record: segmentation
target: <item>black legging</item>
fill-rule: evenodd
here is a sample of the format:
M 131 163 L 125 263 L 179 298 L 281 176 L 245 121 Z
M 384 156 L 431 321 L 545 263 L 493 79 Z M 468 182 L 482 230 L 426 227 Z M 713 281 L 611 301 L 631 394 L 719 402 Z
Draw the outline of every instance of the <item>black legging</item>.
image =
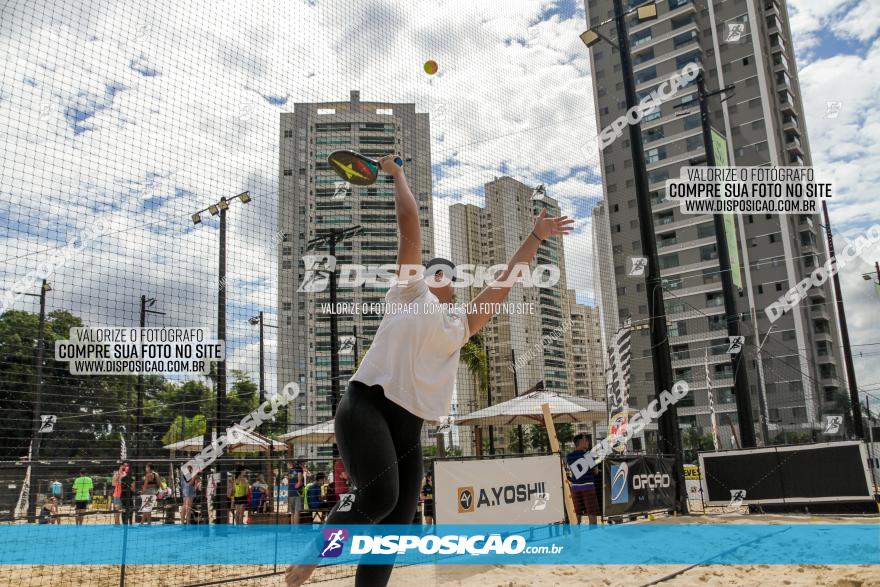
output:
M 350 511 L 339 512 L 337 504 L 328 516 L 326 523 L 331 525 L 380 524 L 412 524 L 417 508 L 422 476 L 421 432 L 423 420 L 386 398 L 381 386 L 368 387 L 362 383 L 351 381 L 337 408 L 334 425 L 336 441 L 355 497 Z M 394 565 L 361 565 L 357 569 L 355 587 L 385 586 L 388 582 Z

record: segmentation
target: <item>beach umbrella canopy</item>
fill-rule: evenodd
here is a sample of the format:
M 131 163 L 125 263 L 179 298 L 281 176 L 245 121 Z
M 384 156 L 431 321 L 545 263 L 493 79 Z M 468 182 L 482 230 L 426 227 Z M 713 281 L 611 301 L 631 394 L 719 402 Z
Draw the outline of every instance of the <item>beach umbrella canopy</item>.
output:
M 224 450 L 233 453 L 262 452 L 270 449 L 274 451 L 281 450 L 286 450 L 286 444 L 268 438 L 258 433 L 241 430 L 238 430 L 243 439 L 235 444 L 227 445 Z M 195 453 L 200 452 L 203 447 L 203 436 L 200 435 L 170 444 L 163 447 L 167 450 Z
M 300 429 L 277 437 L 281 441 L 285 443 L 292 444 L 296 443 L 303 444 L 331 444 L 335 442 L 334 423 L 333 419 L 328 421 Z
M 607 418 L 606 406 L 603 402 L 559 392 L 544 390 L 537 390 L 457 418 L 454 423 L 461 426 L 473 426 L 535 424 L 544 425 L 542 405 L 548 403 L 554 423 L 604 423 Z

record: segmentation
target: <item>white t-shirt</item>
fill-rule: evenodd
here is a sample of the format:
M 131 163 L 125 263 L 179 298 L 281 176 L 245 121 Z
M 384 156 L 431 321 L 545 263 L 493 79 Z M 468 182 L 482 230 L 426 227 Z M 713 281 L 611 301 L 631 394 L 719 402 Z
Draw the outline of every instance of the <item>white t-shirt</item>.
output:
M 407 282 L 394 283 L 385 295 L 386 311 L 371 345 L 351 379 L 369 386 L 381 385 L 387 398 L 424 420 L 437 421 L 449 415 L 461 348 L 470 337 L 466 313 L 454 311 L 451 306 L 443 306 L 427 286 L 422 273 Z M 405 304 L 406 312 L 400 308 Z

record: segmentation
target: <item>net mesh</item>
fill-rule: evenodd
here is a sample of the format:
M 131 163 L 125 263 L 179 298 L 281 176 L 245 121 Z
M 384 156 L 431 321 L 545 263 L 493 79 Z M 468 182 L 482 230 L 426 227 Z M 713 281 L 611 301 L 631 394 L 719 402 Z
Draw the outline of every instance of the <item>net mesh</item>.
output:
M 149 461 L 172 492 L 153 520 L 180 523 L 181 488 L 178 468 L 221 432 L 294 383 L 302 392 L 259 426 L 253 443 L 222 460 L 227 471 L 244 464 L 251 484 L 261 475 L 270 492 L 267 519 L 286 524 L 289 458 L 300 459 L 332 480 L 338 459 L 326 430 L 304 437 L 303 429 L 328 423 L 351 375 L 369 356 L 389 284 L 376 267 L 396 263 L 399 239 L 392 178 L 383 174 L 369 187 L 347 184 L 326 160 L 333 150 L 352 149 L 372 159 L 398 153 L 419 210 L 421 260 L 448 258 L 475 278 L 456 290 L 456 302 L 467 303 L 480 292 L 491 267 L 506 263 L 531 232 L 540 211 L 574 218 L 573 233 L 542 242 L 528 273 L 504 301 L 509 304 L 463 347 L 449 419 L 426 423 L 420 447 L 427 469 L 435 457 L 539 453 L 551 448 L 546 429 L 534 423 L 459 425 L 466 415 L 517 399 L 520 412 L 540 415 L 542 403 L 569 396 L 579 408 L 555 427 L 564 452 L 571 450 L 575 433 L 602 440 L 616 416 L 642 409 L 656 396 L 644 274 L 629 272 L 642 253 L 638 241 L 623 247 L 609 218 L 636 196 L 604 192 L 592 96 L 617 84 L 597 79 L 579 36 L 587 19 L 583 6 L 570 2 L 549 10 L 542 2 L 495 3 L 425 0 L 401 5 L 377 1 L 248 3 L 9 1 L 0 6 L 2 167 L 0 174 L 0 276 L 0 399 L 1 516 L 12 524 L 37 515 L 58 481 L 63 489 L 51 518 L 74 523 L 72 486 L 82 467 L 96 487 L 85 523 L 113 523 L 112 477 L 120 460 L 129 460 L 139 493 Z M 675 381 L 687 381 L 692 392 L 678 404 L 685 463 L 695 462 L 697 451 L 739 445 L 732 367 L 717 264 L 663 280 Z M 766 325 L 743 322 L 745 364 L 750 371 L 755 423 L 763 411 L 772 424 L 771 444 L 823 439 L 819 409 L 802 414 L 805 381 L 813 393 L 847 389 L 842 370 L 807 371 L 795 340 L 784 333 L 765 341 Z M 169 369 L 152 373 L 102 374 L 94 352 L 80 361 L 60 359 L 55 344 L 73 339 L 73 327 L 195 329 L 225 343 L 225 361 L 206 360 L 200 372 Z M 182 585 L 277 573 L 278 567 L 191 567 L 125 570 L 129 581 Z M 19 585 L 120 581 L 120 567 L 83 570 L 20 566 L 13 571 Z M 718 259 L 710 217 L 694 228 L 702 262 Z M 629 453 L 658 452 L 656 421 L 626 447 Z M 676 266 L 674 233 L 658 239 L 661 269 Z M 847 395 L 835 391 L 842 422 L 839 438 L 852 434 Z M 815 295 L 808 306 L 815 315 L 833 315 L 832 299 Z M 334 288 L 324 277 L 332 242 L 338 278 Z M 761 361 L 766 408 L 760 406 L 756 361 Z M 352 569 L 329 568 L 320 579 L 349 577 Z M 206 477 L 200 518 L 212 514 Z M 758 257 L 749 262 L 775 266 L 779 259 Z M 829 335 L 828 353 L 840 352 Z

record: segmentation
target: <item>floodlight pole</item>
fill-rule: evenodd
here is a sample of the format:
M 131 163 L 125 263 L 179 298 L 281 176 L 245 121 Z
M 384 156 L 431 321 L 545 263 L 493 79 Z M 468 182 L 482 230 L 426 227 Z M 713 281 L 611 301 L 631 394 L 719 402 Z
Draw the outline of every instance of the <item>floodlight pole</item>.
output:
M 225 341 L 226 337 L 226 214 L 227 208 L 223 207 L 219 211 L 220 220 L 219 237 L 218 311 L 217 316 L 217 324 L 218 340 Z M 226 368 L 225 355 L 226 349 L 224 349 L 224 360 L 218 362 L 217 366 L 216 401 L 216 429 L 218 439 L 225 427 L 226 415 Z M 218 506 L 215 518 L 215 524 L 228 524 L 229 504 L 227 482 L 225 471 L 222 461 L 218 459 L 215 471 L 220 475 L 217 487 L 216 501 Z M 220 202 L 226 202 L 224 197 Z
M 51 288 L 43 278 L 39 294 L 23 294 L 32 297 L 39 297 L 40 305 L 35 358 L 35 387 L 33 407 L 31 452 L 29 465 L 31 472 L 28 488 L 28 505 L 26 513 L 27 523 L 34 523 L 36 519 L 37 504 L 36 499 L 38 478 L 37 471 L 37 463 L 40 457 L 41 437 L 40 429 L 42 421 L 41 416 L 41 409 L 42 393 L 44 385 L 43 376 L 43 368 L 45 344 L 45 336 L 46 294 Z
M 740 337 L 740 315 L 738 311 L 732 274 L 733 269 L 726 235 L 725 218 L 723 214 L 713 214 L 713 219 L 716 238 L 720 277 L 721 279 L 728 336 L 733 337 Z M 756 440 L 745 354 L 743 345 L 738 353 L 732 355 L 731 360 L 733 367 L 735 396 L 738 416 L 741 444 L 742 448 L 751 448 L 756 446 Z M 716 162 L 709 118 L 708 97 L 727 91 L 728 88 L 707 94 L 703 72 L 700 71 L 696 79 L 698 94 L 702 132 L 707 167 L 716 167 Z M 769 439 L 765 437 L 765 445 L 769 445 Z
M 673 377 L 662 284 L 662 278 L 660 273 L 653 216 L 648 187 L 646 165 L 640 124 L 629 124 L 628 127 L 633 168 L 640 233 L 643 253 L 647 258 L 647 274 L 646 279 L 653 367 L 655 379 L 655 395 L 659 400 L 661 393 L 672 389 Z M 677 482 L 677 496 L 676 511 L 686 511 L 687 498 L 682 465 L 681 442 L 676 405 L 670 404 L 658 421 L 658 451 L 665 454 L 672 454 L 674 458 L 673 472 Z M 638 106 L 625 17 L 621 0 L 614 0 L 614 15 L 627 110 Z
M 226 213 L 231 202 L 238 200 L 245 205 L 252 200 L 247 190 L 231 199 L 222 196 L 219 202 L 199 211 L 192 215 L 193 222 L 197 224 L 201 222 L 200 214 L 207 211 L 214 215 L 219 215 L 218 301 L 217 316 L 217 339 L 225 342 L 226 336 Z M 228 349 L 224 348 L 223 360 L 217 361 L 216 402 L 215 428 L 218 438 L 223 432 L 227 419 L 226 408 L 226 383 L 227 379 L 226 364 L 226 353 Z M 215 524 L 228 524 L 229 500 L 227 493 L 227 480 L 224 474 L 224 460 L 218 457 L 214 466 L 214 472 L 220 475 L 215 496 Z M 210 430 L 207 425 L 203 441 L 205 447 L 211 443 Z
M 335 418 L 340 395 L 339 380 L 339 352 L 337 307 L 337 278 L 335 268 L 328 270 L 319 270 L 315 272 L 327 274 L 329 278 L 330 296 L 330 324 L 331 376 L 331 417 Z M 328 247 L 328 255 L 335 260 L 337 243 L 341 242 L 358 235 L 362 227 L 358 225 L 350 228 L 331 231 L 327 234 L 310 240 L 307 246 L 307 250 L 315 250 L 324 245 Z M 333 446 L 333 459 L 338 458 L 338 446 L 334 441 Z
M 864 428 L 862 420 L 860 401 L 850 343 L 849 333 L 842 296 L 842 290 L 837 270 L 835 271 L 832 278 L 840 332 L 842 341 L 844 360 L 847 376 L 853 425 L 853 431 L 857 439 L 864 439 Z M 828 249 L 829 259 L 837 264 L 827 204 L 824 199 L 822 203 L 824 224 Z M 878 279 L 880 279 L 880 267 L 878 267 Z

